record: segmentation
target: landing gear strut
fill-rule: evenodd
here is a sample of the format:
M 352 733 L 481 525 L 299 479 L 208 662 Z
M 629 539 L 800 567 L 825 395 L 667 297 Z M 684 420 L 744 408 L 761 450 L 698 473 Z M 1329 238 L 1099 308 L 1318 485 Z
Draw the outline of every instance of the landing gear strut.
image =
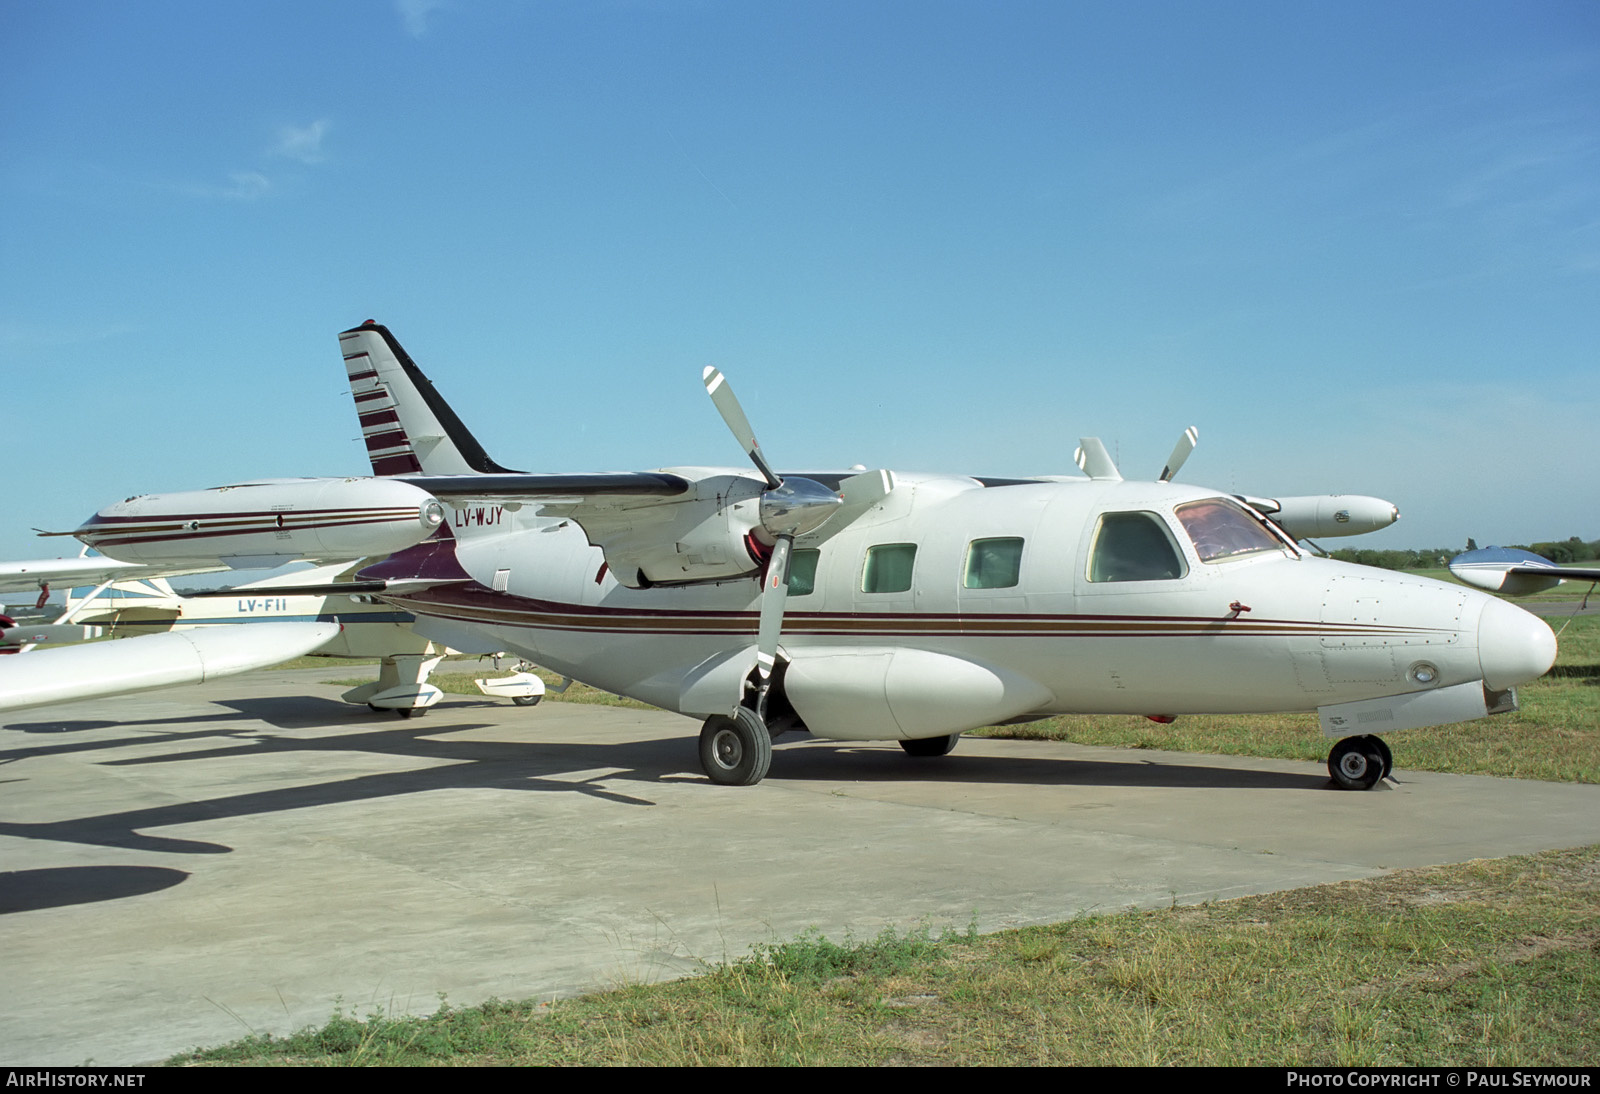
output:
M 758 783 L 768 772 L 772 757 L 771 735 L 765 723 L 749 708 L 739 707 L 732 717 L 715 715 L 706 719 L 699 736 L 699 754 L 703 770 L 713 782 L 724 785 L 748 786 Z
M 1351 790 L 1369 790 L 1392 771 L 1393 763 L 1392 753 L 1386 743 L 1376 736 L 1363 735 L 1341 739 L 1331 750 L 1328 759 L 1328 768 L 1333 781 L 1341 788 Z

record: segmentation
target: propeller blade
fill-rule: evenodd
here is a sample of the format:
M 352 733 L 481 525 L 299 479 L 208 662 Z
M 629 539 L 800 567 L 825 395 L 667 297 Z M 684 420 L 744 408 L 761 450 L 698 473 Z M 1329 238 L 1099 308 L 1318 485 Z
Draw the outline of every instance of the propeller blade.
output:
M 769 488 L 777 488 L 783 483 L 766 461 L 747 418 L 730 385 L 720 371 L 712 366 L 707 366 L 703 373 L 703 381 L 709 394 L 725 423 L 766 481 Z
M 1102 441 L 1095 437 L 1080 438 L 1080 445 L 1075 454 L 1075 462 L 1091 479 L 1114 481 L 1121 481 L 1122 477 Z
M 1198 439 L 1197 427 L 1192 426 L 1187 428 L 1179 439 L 1159 477 L 1159 482 L 1170 482 L 1181 468 L 1197 445 Z
M 703 383 L 724 421 L 765 480 L 768 488 L 761 495 L 758 512 L 761 528 L 774 539 L 759 604 L 755 712 L 763 726 L 783 623 L 789 566 L 795 537 L 815 530 L 844 503 L 841 494 L 819 482 L 798 475 L 782 480 L 766 461 L 747 418 L 729 383 L 718 369 L 708 366 L 703 373 Z
M 767 569 L 767 575 L 760 602 L 760 618 L 757 642 L 757 666 L 760 688 L 759 698 L 760 706 L 764 708 L 770 678 L 774 667 L 788 589 L 787 580 L 794 537 L 785 535 L 777 538 Z M 764 709 L 758 708 L 758 712 L 764 717 Z

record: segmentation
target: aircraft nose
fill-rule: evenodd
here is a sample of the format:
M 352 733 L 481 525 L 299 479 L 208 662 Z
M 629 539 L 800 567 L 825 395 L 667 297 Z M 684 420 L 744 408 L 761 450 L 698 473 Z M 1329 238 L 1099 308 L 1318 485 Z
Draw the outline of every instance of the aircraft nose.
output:
M 1556 658 L 1557 646 L 1554 634 L 1545 622 L 1527 611 L 1495 598 L 1486 605 L 1480 619 L 1478 647 L 1483 680 L 1488 687 L 1498 691 L 1539 677 L 1550 668 Z

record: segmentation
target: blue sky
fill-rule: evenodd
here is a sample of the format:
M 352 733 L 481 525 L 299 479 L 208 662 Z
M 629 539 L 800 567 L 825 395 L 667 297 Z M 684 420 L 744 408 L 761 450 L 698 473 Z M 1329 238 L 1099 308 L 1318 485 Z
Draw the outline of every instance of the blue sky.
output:
M 549 472 L 743 463 L 698 379 L 706 363 L 729 374 L 771 459 L 781 467 L 873 466 L 988 474 L 1070 473 L 1078 436 L 1101 435 L 1129 475 L 1153 477 L 1185 425 L 1202 433 L 1184 480 L 1253 494 L 1355 492 L 1397 501 L 1404 520 L 1366 544 L 1402 547 L 1600 535 L 1600 5 L 1589 2 L 1099 3 L 657 1 L 0 2 L 0 358 L 8 470 L 0 558 L 58 554 L 28 528 L 67 528 L 123 496 L 266 477 L 366 472 L 334 336 L 369 317 L 388 324 L 502 464 Z

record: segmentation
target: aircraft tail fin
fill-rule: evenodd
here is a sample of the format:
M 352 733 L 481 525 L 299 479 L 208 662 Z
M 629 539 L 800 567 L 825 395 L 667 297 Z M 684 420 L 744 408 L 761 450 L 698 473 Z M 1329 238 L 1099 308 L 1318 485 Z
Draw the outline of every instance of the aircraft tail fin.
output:
M 375 476 L 419 474 L 446 475 L 516 473 L 495 463 L 386 327 L 370 320 L 339 335 L 353 397 Z

